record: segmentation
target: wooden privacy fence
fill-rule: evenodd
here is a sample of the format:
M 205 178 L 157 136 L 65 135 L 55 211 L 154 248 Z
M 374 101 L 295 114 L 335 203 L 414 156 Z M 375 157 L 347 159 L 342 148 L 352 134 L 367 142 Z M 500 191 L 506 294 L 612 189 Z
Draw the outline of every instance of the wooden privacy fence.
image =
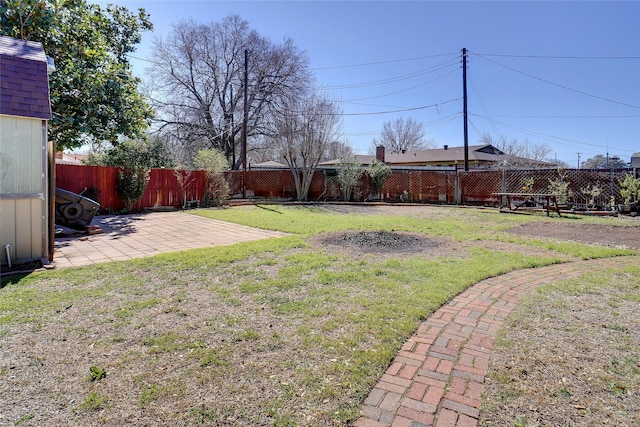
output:
M 607 207 L 612 196 L 617 204 L 621 202 L 619 181 L 628 173 L 637 174 L 636 170 L 541 169 L 531 170 L 482 170 L 476 171 L 395 169 L 383 187 L 382 196 L 386 201 L 404 202 L 498 206 L 499 202 L 496 192 L 522 192 L 524 187 L 530 187 L 529 192 L 547 192 L 552 182 L 566 182 L 574 202 L 588 204 L 592 201 Z M 125 205 L 116 190 L 118 168 L 59 164 L 56 167 L 56 187 L 95 198 L 101 205 L 101 212 L 119 212 Z M 143 197 L 135 208 L 140 210 L 163 206 L 182 207 L 184 201 L 202 200 L 206 187 L 206 175 L 204 171 L 176 171 L 165 169 L 151 169 L 150 180 Z M 296 199 L 295 184 L 290 170 L 249 170 L 224 172 L 230 187 L 230 196 L 242 195 L 243 177 L 247 197 L 279 199 Z M 341 201 L 341 193 L 333 170 L 319 170 L 314 174 L 308 197 L 308 201 Z M 366 177 L 364 173 L 361 185 L 353 191 L 352 201 L 365 201 L 371 196 Z M 594 187 L 598 188 L 599 195 L 595 201 L 592 192 Z
M 97 166 L 85 166 L 56 164 L 56 187 L 94 198 L 101 204 L 100 212 L 118 212 L 124 208 L 124 203 L 116 188 L 118 168 Z M 163 169 L 151 169 L 149 183 L 141 200 L 134 208 L 141 210 L 154 207 L 163 206 L 182 207 L 184 200 L 201 200 L 204 193 L 206 178 L 204 171 L 179 171 L 185 184 L 183 188 L 173 170 Z

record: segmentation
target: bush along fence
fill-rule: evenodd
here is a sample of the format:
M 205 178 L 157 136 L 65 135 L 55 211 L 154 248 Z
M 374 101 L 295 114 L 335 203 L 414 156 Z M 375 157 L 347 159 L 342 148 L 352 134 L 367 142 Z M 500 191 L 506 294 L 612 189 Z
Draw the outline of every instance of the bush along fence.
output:
M 634 169 L 606 170 L 573 169 L 495 170 L 480 170 L 467 172 L 452 170 L 393 169 L 391 176 L 386 180 L 380 195 L 372 195 L 364 172 L 360 185 L 352 190 L 350 201 L 361 202 L 379 198 L 391 202 L 401 202 L 498 206 L 501 200 L 495 193 L 502 192 L 525 193 L 552 193 L 562 195 L 561 201 L 577 209 L 611 209 L 622 203 L 621 183 L 629 173 L 638 179 L 638 172 Z M 178 171 L 152 168 L 148 185 L 142 198 L 134 207 L 134 211 L 164 207 L 179 208 L 210 205 L 205 201 L 207 184 L 205 171 Z M 92 198 L 100 203 L 102 213 L 121 212 L 124 207 L 123 200 L 116 190 L 118 168 L 58 164 L 56 168 L 56 187 Z M 294 179 L 291 171 L 286 170 L 225 171 L 225 178 L 229 185 L 231 197 L 241 197 L 243 190 L 246 198 L 284 200 L 296 199 Z M 342 197 L 335 170 L 319 170 L 314 174 L 307 201 L 339 201 Z

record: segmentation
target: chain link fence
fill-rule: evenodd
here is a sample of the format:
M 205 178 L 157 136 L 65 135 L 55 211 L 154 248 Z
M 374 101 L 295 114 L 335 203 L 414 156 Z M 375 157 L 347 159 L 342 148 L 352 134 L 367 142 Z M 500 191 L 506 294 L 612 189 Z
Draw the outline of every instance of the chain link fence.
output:
M 584 209 L 596 208 L 600 209 L 612 207 L 617 203 L 621 202 L 620 187 L 620 181 L 629 173 L 635 174 L 635 170 L 623 169 L 538 169 L 534 170 L 509 170 L 501 171 L 502 176 L 499 192 L 552 193 L 562 196 L 562 202 L 575 208 Z
M 381 196 L 384 201 L 399 202 L 499 206 L 500 200 L 496 193 L 553 193 L 562 196 L 563 203 L 576 208 L 607 208 L 621 201 L 620 182 L 627 173 L 637 175 L 636 169 L 534 169 L 476 170 L 472 171 L 399 169 L 394 168 L 392 174 L 384 184 Z M 249 170 L 245 174 L 247 196 L 289 199 L 296 199 L 295 184 L 290 170 Z M 342 200 L 342 193 L 334 170 L 318 170 L 313 177 L 308 200 L 335 201 Z M 363 171 L 361 183 L 352 193 L 351 201 L 370 200 L 378 196 L 370 194 L 367 173 Z M 242 194 L 242 171 L 233 171 L 226 174 L 234 194 Z

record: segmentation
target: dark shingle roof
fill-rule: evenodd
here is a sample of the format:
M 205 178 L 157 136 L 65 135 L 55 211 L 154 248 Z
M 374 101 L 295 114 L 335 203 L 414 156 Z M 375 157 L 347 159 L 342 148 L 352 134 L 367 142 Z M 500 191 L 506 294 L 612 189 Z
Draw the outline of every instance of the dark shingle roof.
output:
M 47 67 L 47 59 L 43 48 L 40 43 L 0 36 L 0 114 L 45 119 L 51 119 L 51 113 Z

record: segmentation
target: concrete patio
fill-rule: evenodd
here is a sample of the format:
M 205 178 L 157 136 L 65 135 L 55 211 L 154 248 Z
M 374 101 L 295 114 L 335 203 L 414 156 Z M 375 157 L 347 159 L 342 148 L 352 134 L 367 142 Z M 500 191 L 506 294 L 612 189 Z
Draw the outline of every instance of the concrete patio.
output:
M 183 211 L 111 216 L 98 216 L 94 218 L 91 225 L 100 227 L 103 233 L 90 235 L 77 234 L 57 236 L 55 240 L 54 262 L 56 268 L 60 268 L 89 265 L 97 263 L 124 260 L 156 255 L 165 252 L 172 252 L 198 248 L 218 246 L 258 240 L 273 237 L 284 237 L 287 233 L 259 229 L 206 218 L 184 212 Z

